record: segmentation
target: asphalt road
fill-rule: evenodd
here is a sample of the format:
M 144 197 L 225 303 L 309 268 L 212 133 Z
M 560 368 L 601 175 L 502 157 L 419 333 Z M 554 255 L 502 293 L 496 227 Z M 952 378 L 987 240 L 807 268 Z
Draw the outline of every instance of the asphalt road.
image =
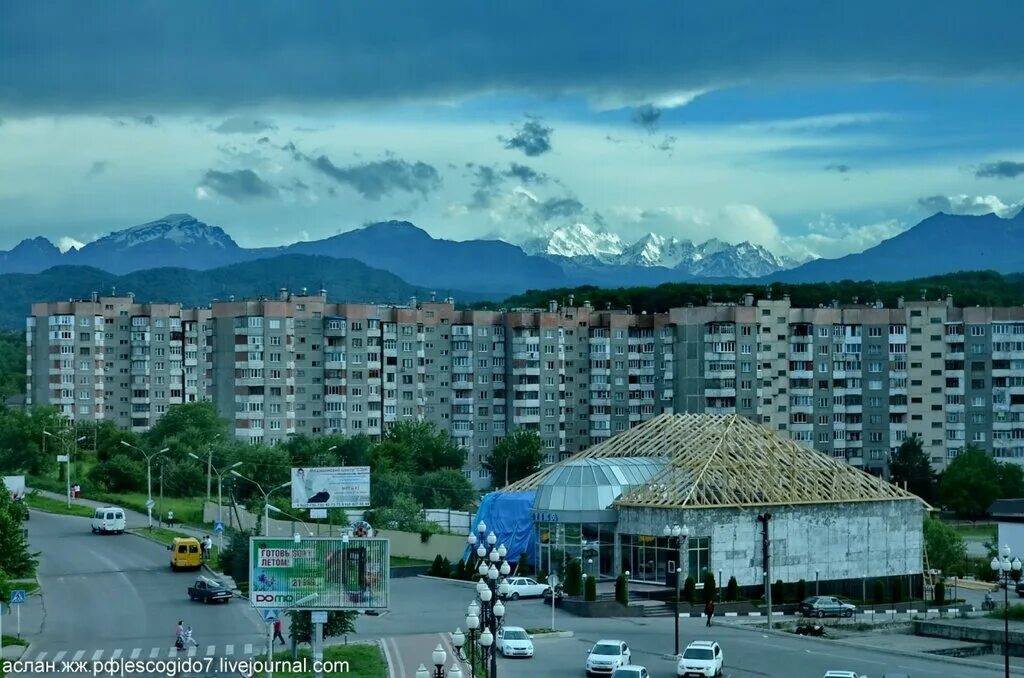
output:
M 43 590 L 43 616 L 40 633 L 28 637 L 32 646 L 26 658 L 46 660 L 143 659 L 173 656 L 174 627 L 179 619 L 192 625 L 198 646 L 182 656 L 239 658 L 265 650 L 264 628 L 245 600 L 238 599 L 217 606 L 191 602 L 185 593 L 196 574 L 171 572 L 167 547 L 133 535 L 93 535 L 87 519 L 34 512 L 31 517 L 29 533 L 31 548 L 40 553 L 39 579 Z
M 706 628 L 702 619 L 680 619 L 680 634 L 682 646 L 695 639 L 714 639 L 722 645 L 725 656 L 725 675 L 737 678 L 820 678 L 827 670 L 851 670 L 873 678 L 879 678 L 884 672 L 901 670 L 916 678 L 995 678 L 1002 675 L 999 658 L 985 658 L 994 668 L 988 670 L 943 657 L 919 658 L 834 644 L 825 640 L 770 634 L 725 623 Z M 574 617 L 555 610 L 555 628 L 575 632 L 572 638 L 535 638 L 535 657 L 531 659 L 499 659 L 499 675 L 515 678 L 561 678 L 582 676 L 587 652 L 594 642 L 603 639 L 622 639 L 633 649 L 632 661 L 646 666 L 654 678 L 674 677 L 675 661 L 669 657 L 674 651 L 674 633 L 672 617 L 620 619 L 590 619 Z M 473 589 L 457 583 L 419 579 L 392 580 L 390 612 L 379 617 L 363 617 L 356 623 L 359 637 L 386 638 L 389 654 L 397 664 L 394 678 L 410 678 L 420 663 L 430 663 L 430 649 L 458 626 L 465 630 L 465 609 L 472 598 Z M 506 621 L 510 625 L 538 628 L 551 626 L 551 611 L 538 600 L 521 600 L 507 603 Z

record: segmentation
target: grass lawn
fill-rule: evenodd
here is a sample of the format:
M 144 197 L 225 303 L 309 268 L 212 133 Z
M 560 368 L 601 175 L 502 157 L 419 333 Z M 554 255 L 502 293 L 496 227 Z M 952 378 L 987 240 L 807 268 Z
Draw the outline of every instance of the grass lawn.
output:
M 202 525 L 202 509 L 204 498 L 193 498 L 165 497 L 162 501 L 155 492 L 154 499 L 153 515 L 154 519 L 161 517 L 166 518 L 168 511 L 173 511 L 176 522 L 192 523 L 198 525 Z M 83 493 L 83 498 L 108 503 L 138 512 L 145 515 L 147 511 L 145 504 L 148 497 L 145 492 L 116 494 L 97 492 Z
M 35 509 L 48 512 L 82 517 L 91 518 L 94 514 L 94 509 L 90 507 L 79 505 L 73 501 L 69 508 L 66 501 L 52 499 L 48 497 L 29 494 L 25 499 L 29 507 Z
M 386 664 L 378 646 L 374 645 L 351 645 L 327 647 L 324 651 L 324 662 L 347 662 L 347 667 L 336 666 L 338 673 L 355 678 L 386 678 L 387 674 Z M 311 654 L 308 650 L 301 650 L 299 654 L 300 660 L 304 658 L 307 671 L 293 672 L 274 672 L 275 678 L 309 678 L 313 677 Z M 275 655 L 275 659 L 291 661 L 291 652 L 282 652 Z
M 398 556 L 390 556 L 390 568 L 402 567 L 423 566 L 431 566 L 431 561 L 417 559 Z

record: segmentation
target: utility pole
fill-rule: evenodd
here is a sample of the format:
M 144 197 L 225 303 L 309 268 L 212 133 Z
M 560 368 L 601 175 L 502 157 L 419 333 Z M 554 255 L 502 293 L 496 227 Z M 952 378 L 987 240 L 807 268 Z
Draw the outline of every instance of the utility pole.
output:
M 160 521 L 163 521 L 164 517 L 163 508 L 162 510 L 163 504 L 164 487 L 163 478 L 164 465 L 161 459 L 160 467 L 159 488 L 160 495 L 159 496 L 159 504 L 158 513 L 160 517 Z
M 773 516 L 766 512 L 757 516 L 757 520 L 762 523 L 763 528 L 762 539 L 763 572 L 767 607 L 768 625 L 769 630 L 773 628 L 772 598 L 771 589 L 770 548 L 769 522 Z

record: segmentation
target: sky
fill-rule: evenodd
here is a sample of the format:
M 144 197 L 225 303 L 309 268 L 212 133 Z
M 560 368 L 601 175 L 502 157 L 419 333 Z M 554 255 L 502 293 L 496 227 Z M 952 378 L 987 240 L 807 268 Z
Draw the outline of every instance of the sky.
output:
M 106 2 L 5 0 L 0 6 L 0 250 L 39 234 L 66 248 L 172 213 L 187 212 L 228 232 L 241 246 L 252 247 L 323 238 L 377 221 L 407 219 L 437 237 L 460 240 L 488 237 L 520 242 L 578 222 L 634 241 L 648 233 L 693 240 L 748 241 L 793 258 L 842 256 L 877 244 L 936 212 L 1014 215 L 1024 204 L 1024 51 L 1018 45 L 1024 2 L 998 0 L 967 6 L 951 0 L 837 3 L 788 0 L 518 2 L 402 1 L 302 3 L 249 0 L 110 3 Z

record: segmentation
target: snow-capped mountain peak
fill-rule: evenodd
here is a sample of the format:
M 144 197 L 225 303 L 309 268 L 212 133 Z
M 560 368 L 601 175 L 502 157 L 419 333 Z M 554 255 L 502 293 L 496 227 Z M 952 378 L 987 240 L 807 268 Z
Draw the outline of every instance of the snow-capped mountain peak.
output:
M 577 257 L 593 257 L 604 263 L 613 263 L 623 252 L 622 241 L 618 235 L 605 232 L 596 232 L 582 222 L 570 226 L 557 228 L 547 236 L 524 243 L 523 248 L 529 253 L 572 258 Z
M 654 233 L 649 233 L 623 251 L 619 263 L 624 265 L 651 266 L 661 266 L 674 268 L 682 262 L 692 260 L 696 249 L 690 240 L 681 240 L 674 237 L 666 238 Z
M 114 232 L 102 239 L 122 247 L 134 247 L 151 241 L 163 239 L 180 247 L 186 246 L 204 245 L 222 248 L 237 248 L 237 244 L 219 227 L 206 224 L 187 214 L 171 214 L 161 219 Z

